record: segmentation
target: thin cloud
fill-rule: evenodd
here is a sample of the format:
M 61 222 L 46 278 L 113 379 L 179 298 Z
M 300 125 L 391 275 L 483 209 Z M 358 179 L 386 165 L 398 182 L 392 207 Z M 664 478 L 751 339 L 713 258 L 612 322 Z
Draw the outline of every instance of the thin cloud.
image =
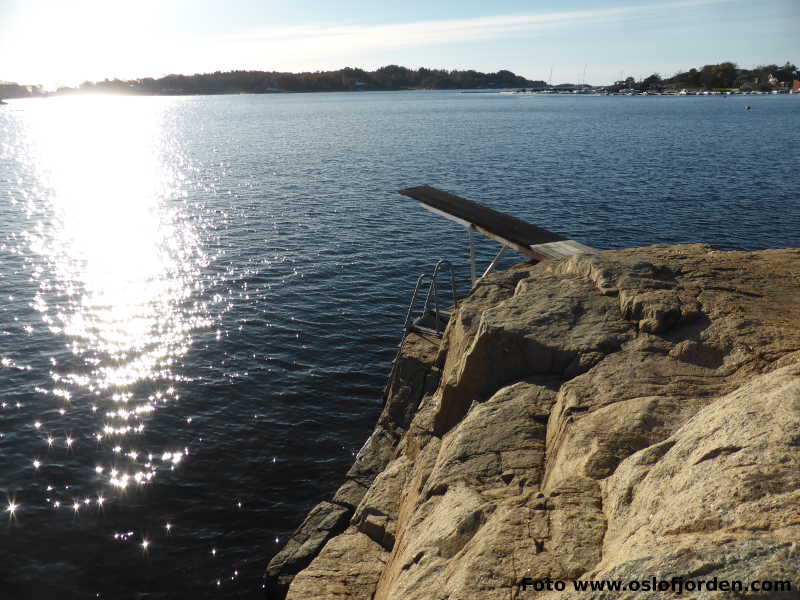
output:
M 729 3 L 734 0 L 682 0 L 672 2 L 601 9 L 564 12 L 497 16 L 481 18 L 427 21 L 387 25 L 323 25 L 264 29 L 216 37 L 216 44 L 254 47 L 265 46 L 275 49 L 279 47 L 306 55 L 364 48 L 381 49 L 392 49 L 494 39 L 547 29 L 572 27 L 657 17 L 673 11 Z
M 395 54 L 415 55 L 413 50 L 516 38 L 533 38 L 539 33 L 553 31 L 570 32 L 584 28 L 623 23 L 637 30 L 663 24 L 676 15 L 684 17 L 703 8 L 732 4 L 742 0 L 674 0 L 611 8 L 505 15 L 478 18 L 433 20 L 392 24 L 338 23 L 266 28 L 222 34 L 205 34 L 149 29 L 142 24 L 153 16 L 154 0 L 148 0 L 147 10 L 130 15 L 125 26 L 108 27 L 108 11 L 80 13 L 80 19 L 68 19 L 69 13 L 48 13 L 48 19 L 41 18 L 41 11 L 32 13 L 40 39 L 48 40 L 50 44 L 34 44 L 21 53 L 15 50 L 24 45 L 28 35 L 0 36 L 0 49 L 11 58 L 4 66 L 3 78 L 42 82 L 50 87 L 63 83 L 74 85 L 86 79 L 123 78 L 234 69 L 297 70 L 336 68 L 345 62 L 371 68 L 386 60 L 415 62 L 415 58 L 395 59 Z M 461 63 L 480 67 L 480 57 L 473 56 Z M 100 0 L 92 0 L 91 6 L 105 4 Z M 148 37 L 143 45 L 142 38 L 146 30 Z

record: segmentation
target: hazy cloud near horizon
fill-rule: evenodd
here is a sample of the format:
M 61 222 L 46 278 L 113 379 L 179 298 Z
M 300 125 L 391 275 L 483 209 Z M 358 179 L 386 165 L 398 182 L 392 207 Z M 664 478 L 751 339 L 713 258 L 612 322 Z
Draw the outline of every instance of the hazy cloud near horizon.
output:
M 0 67 L 0 79 L 34 82 L 75 84 L 87 79 L 125 78 L 236 69 L 294 71 L 335 69 L 348 65 L 371 69 L 391 62 L 413 67 L 469 68 L 490 71 L 506 68 L 533 79 L 544 79 L 553 67 L 559 81 L 578 81 L 587 67 L 590 81 L 603 84 L 625 73 L 639 77 L 654 71 L 667 72 L 722 60 L 734 60 L 745 64 L 791 60 L 789 43 L 775 33 L 791 27 L 791 17 L 800 15 L 794 0 L 765 0 L 756 7 L 745 0 L 680 0 L 668 2 L 605 2 L 602 8 L 586 0 L 541 1 L 537 12 L 514 10 L 530 6 L 525 2 L 499 0 L 492 5 L 497 14 L 476 14 L 453 3 L 447 18 L 407 18 L 388 22 L 379 7 L 366 14 L 347 13 L 348 1 L 335 19 L 309 7 L 308 18 L 294 5 L 295 13 L 278 13 L 277 8 L 288 9 L 281 0 L 260 3 L 277 9 L 258 20 L 252 0 L 230 0 L 227 26 L 214 28 L 195 12 L 185 20 L 182 16 L 190 4 L 181 0 L 125 2 L 82 0 L 70 3 L 29 0 L 0 6 L 0 52 L 6 59 Z M 237 22 L 237 6 L 242 12 L 242 22 Z M 29 42 L 33 33 L 38 43 Z

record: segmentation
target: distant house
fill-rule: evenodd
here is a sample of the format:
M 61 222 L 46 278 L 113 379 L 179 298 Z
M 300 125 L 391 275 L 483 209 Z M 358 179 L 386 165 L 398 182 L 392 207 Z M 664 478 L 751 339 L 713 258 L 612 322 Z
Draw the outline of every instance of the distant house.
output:
M 796 90 L 800 91 L 800 80 L 793 80 L 792 85 L 792 90 Z

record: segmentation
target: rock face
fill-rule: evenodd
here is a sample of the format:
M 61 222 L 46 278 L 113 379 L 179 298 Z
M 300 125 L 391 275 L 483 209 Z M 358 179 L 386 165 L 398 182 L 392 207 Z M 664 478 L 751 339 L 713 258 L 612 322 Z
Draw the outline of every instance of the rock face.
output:
M 318 505 L 267 571 L 273 597 L 384 600 L 551 597 L 668 598 L 663 592 L 535 592 L 518 588 L 521 578 L 573 580 L 669 580 L 674 577 L 696 580 L 788 581 L 794 590 L 746 597 L 799 598 L 800 585 L 800 251 L 720 252 L 704 244 L 611 251 L 515 268 L 483 280 L 452 317 L 441 347 L 417 337 L 408 340 L 397 378 L 378 424 L 333 502 Z M 691 598 L 743 598 L 729 591 L 699 591 Z

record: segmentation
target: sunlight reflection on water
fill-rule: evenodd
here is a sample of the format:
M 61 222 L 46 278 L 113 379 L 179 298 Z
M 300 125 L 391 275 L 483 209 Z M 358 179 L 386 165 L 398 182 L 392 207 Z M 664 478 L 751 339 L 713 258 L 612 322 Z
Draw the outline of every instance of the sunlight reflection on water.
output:
M 194 229 L 181 220 L 179 209 L 181 173 L 175 169 L 177 161 L 163 125 L 168 103 L 133 104 L 121 98 L 60 99 L 56 109 L 32 111 L 28 121 L 30 156 L 41 190 L 30 199 L 29 214 L 36 215 L 26 236 L 31 249 L 49 266 L 32 274 L 39 281 L 34 306 L 52 333 L 63 335 L 75 360 L 68 369 L 52 360 L 52 388 L 37 390 L 63 403 L 62 415 L 70 409 L 76 388 L 94 397 L 91 415 L 98 420 L 93 442 L 107 442 L 97 449 L 111 464 L 94 468 L 117 488 L 150 482 L 159 468 L 174 469 L 184 452 L 170 448 L 122 448 L 123 439 L 142 433 L 157 406 L 178 397 L 170 383 L 173 364 L 187 351 L 192 331 L 210 324 L 201 306 L 188 310 L 185 306 L 204 258 Z M 44 427 L 45 440 L 53 427 Z M 135 385 L 150 382 L 146 389 Z

